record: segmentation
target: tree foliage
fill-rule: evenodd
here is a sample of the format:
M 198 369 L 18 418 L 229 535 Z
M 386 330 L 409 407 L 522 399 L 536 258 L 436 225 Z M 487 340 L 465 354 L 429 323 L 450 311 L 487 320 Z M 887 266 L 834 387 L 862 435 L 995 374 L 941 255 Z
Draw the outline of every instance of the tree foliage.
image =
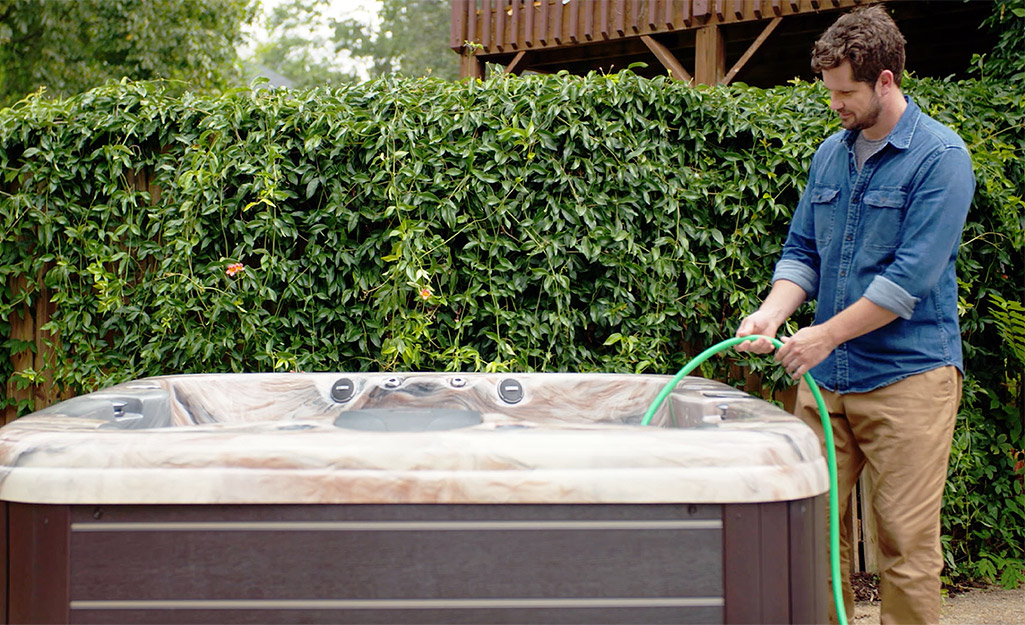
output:
M 54 96 L 69 96 L 99 85 L 107 80 L 125 77 L 142 80 L 161 78 L 181 81 L 196 89 L 218 89 L 237 85 L 241 79 L 241 67 L 235 47 L 242 38 L 241 27 L 255 16 L 254 0 L 0 0 L 0 105 L 8 105 L 41 87 Z
M 458 78 L 458 57 L 448 46 L 451 4 L 442 0 L 383 0 L 380 14 L 381 24 L 375 31 L 355 20 L 343 20 L 335 23 L 335 42 L 337 46 L 350 49 L 355 56 L 368 59 L 371 63 L 370 75 L 378 76 L 393 72 L 409 77 L 432 76 L 445 79 Z
M 978 73 L 987 77 L 1012 81 L 1020 84 L 1025 82 L 1025 0 L 994 0 L 992 15 L 984 21 L 983 25 L 993 30 L 998 36 L 998 40 L 992 51 L 985 55 L 976 55 L 973 59 L 973 65 Z
M 382 0 L 377 22 L 371 25 L 352 17 L 333 18 L 325 13 L 330 0 L 290 0 L 275 8 L 268 20 L 269 40 L 256 49 L 255 61 L 287 77 L 300 87 L 336 84 L 360 79 L 354 69 L 345 67 L 338 54 L 347 55 L 353 62 L 363 64 L 371 78 L 393 73 L 409 77 L 432 76 L 452 80 L 458 78 L 459 56 L 448 48 L 450 3 L 440 0 Z
M 259 43 L 250 62 L 270 69 L 286 77 L 297 88 L 332 85 L 358 81 L 359 77 L 353 69 L 345 69 L 342 65 L 343 51 L 340 55 L 327 33 L 331 19 L 325 13 L 328 0 L 292 0 L 276 5 L 267 18 L 265 25 L 268 35 L 266 40 Z

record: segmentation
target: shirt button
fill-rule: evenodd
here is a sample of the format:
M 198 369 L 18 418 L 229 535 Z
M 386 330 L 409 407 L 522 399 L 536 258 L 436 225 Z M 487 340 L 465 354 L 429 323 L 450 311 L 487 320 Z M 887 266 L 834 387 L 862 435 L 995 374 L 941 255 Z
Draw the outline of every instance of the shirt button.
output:
M 847 235 L 846 238 L 847 241 L 852 241 L 853 238 L 852 235 Z
M 846 272 L 845 270 L 841 270 L 839 274 L 841 277 L 845 277 L 846 276 Z

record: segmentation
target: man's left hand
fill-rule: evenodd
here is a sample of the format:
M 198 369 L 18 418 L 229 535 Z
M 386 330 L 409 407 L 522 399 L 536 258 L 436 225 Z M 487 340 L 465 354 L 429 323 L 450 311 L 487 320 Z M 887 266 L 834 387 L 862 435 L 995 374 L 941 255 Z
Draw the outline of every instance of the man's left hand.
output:
M 774 360 L 783 365 L 790 376 L 794 379 L 799 379 L 806 373 L 825 359 L 838 345 L 827 329 L 821 325 L 813 325 L 801 329 L 790 337 L 780 337 L 784 345 L 777 350 Z

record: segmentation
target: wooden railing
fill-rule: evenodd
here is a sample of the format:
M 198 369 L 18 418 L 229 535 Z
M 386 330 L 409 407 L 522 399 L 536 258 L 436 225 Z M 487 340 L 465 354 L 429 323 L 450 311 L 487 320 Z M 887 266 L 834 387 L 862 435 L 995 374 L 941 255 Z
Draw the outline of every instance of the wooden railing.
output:
M 861 0 L 452 0 L 450 46 L 455 50 L 461 50 L 467 42 L 481 47 L 476 52 L 487 55 L 613 39 L 695 28 L 708 25 L 762 20 L 861 4 Z

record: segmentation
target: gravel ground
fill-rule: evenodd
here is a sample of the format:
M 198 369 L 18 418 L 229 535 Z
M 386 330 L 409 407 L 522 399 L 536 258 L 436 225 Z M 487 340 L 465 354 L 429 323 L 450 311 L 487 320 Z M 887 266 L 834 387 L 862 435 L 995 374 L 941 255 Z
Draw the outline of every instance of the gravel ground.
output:
M 1025 625 L 1025 586 L 1011 590 L 995 586 L 970 591 L 945 598 L 940 621 L 940 625 Z M 857 601 L 855 607 L 855 617 L 852 625 L 879 625 L 879 602 Z

